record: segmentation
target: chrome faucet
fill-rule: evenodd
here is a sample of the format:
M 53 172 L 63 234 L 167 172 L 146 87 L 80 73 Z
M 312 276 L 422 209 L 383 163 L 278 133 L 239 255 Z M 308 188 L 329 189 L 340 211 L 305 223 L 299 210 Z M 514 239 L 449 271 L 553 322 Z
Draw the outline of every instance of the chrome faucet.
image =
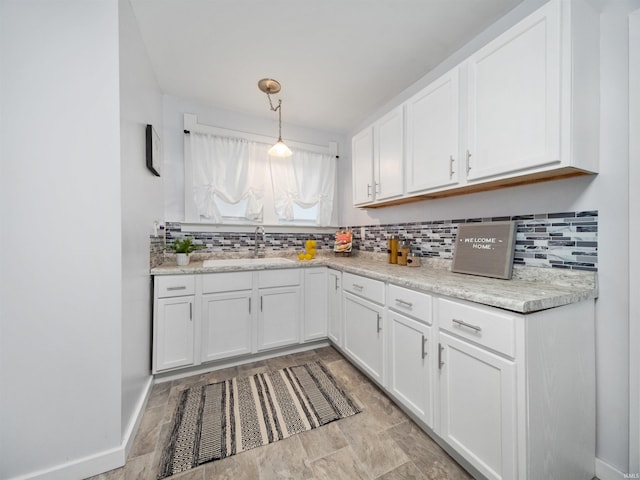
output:
M 264 237 L 265 231 L 263 226 L 257 226 L 255 230 L 254 239 L 254 258 L 258 257 L 259 251 L 258 235 L 262 235 L 262 239 L 264 243 Z

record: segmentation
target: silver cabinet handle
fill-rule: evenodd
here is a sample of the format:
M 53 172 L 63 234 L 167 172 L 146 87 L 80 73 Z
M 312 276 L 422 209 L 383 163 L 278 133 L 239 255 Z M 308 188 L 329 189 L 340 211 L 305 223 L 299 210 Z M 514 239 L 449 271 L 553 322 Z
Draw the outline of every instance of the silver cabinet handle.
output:
M 427 355 L 426 347 L 425 345 L 427 341 L 427 338 L 423 335 L 422 334 L 421 352 L 421 356 L 423 360 Z
M 167 291 L 173 291 L 182 290 L 186 290 L 187 287 L 183 285 L 184 286 L 179 286 L 167 287 Z
M 455 324 L 461 327 L 466 327 L 473 330 L 477 333 L 481 332 L 482 328 L 481 327 L 476 325 L 470 324 L 462 320 L 457 319 L 453 318 L 452 321 Z
M 368 183 L 367 186 L 367 195 L 368 197 L 372 197 L 372 188 L 371 190 L 372 185 Z
M 263 312 L 263 296 L 261 296 L 260 299 L 260 311 Z
M 352 284 L 353 288 L 358 290 L 361 291 L 362 291 L 364 287 L 361 285 L 356 284 Z
M 442 359 L 442 353 L 444 349 L 444 347 L 439 342 L 438 347 L 438 368 L 441 370 L 444 364 L 444 363 Z
M 377 317 L 377 332 L 379 333 L 381 330 L 380 320 L 381 320 L 380 314 L 378 312 Z
M 472 155 L 469 151 L 468 149 L 466 152 L 466 171 L 468 176 L 470 169 L 471 171 L 470 159 Z
M 380 186 L 381 184 L 377 182 L 375 184 L 374 182 L 375 189 L 376 190 L 374 190 L 376 194 L 380 194 Z
M 192 309 L 193 305 L 194 304 L 190 303 L 189 302 L 190 318 L 189 318 L 191 322 L 192 319 Z
M 410 302 L 405 301 L 401 299 L 397 299 L 397 297 L 395 300 L 397 305 L 403 307 L 410 309 L 412 308 L 413 304 Z
M 248 298 L 249 313 L 251 313 L 252 308 L 250 307 L 252 307 L 251 302 L 251 297 Z
M 453 179 L 454 172 L 453 168 L 453 164 L 455 160 L 452 155 L 450 155 L 449 162 L 449 170 L 450 180 Z
M 335 281 L 335 290 L 338 290 L 338 279 L 337 275 L 334 277 Z

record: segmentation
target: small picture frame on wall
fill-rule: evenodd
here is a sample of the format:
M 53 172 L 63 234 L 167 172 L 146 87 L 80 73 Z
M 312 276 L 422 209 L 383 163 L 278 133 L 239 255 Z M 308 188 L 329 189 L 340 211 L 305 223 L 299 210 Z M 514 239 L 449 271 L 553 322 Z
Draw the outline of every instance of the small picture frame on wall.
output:
M 512 274 L 512 267 L 514 255 L 515 227 L 515 221 L 501 221 L 499 222 L 488 222 L 460 224 L 457 229 L 453 262 L 451 271 L 455 272 L 504 279 L 510 279 Z
M 159 177 L 161 175 L 162 155 L 161 142 L 159 136 L 151 124 L 146 124 L 146 164 L 148 169 L 155 175 Z

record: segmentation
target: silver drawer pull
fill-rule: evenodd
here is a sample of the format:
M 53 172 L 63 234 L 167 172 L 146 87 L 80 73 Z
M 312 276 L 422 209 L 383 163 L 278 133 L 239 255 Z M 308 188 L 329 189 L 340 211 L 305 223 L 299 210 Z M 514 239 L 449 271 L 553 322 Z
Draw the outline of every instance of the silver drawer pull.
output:
M 427 341 L 427 338 L 423 335 L 422 334 L 421 352 L 421 356 L 423 360 L 426 357 L 427 353 L 425 345 Z
M 377 314 L 377 332 L 378 334 L 381 330 L 381 318 L 380 314 Z
M 187 287 L 183 285 L 184 286 L 181 286 L 167 287 L 167 291 L 185 290 L 186 290 Z
M 362 291 L 364 287 L 361 285 L 356 284 L 352 284 L 353 288 Z
M 411 309 L 413 305 L 411 302 L 408 302 L 401 299 L 397 299 L 397 297 L 395 300 L 397 305 Z
M 461 327 L 466 327 L 473 330 L 477 333 L 481 332 L 482 328 L 481 327 L 476 325 L 470 324 L 462 320 L 454 319 L 451 321 Z

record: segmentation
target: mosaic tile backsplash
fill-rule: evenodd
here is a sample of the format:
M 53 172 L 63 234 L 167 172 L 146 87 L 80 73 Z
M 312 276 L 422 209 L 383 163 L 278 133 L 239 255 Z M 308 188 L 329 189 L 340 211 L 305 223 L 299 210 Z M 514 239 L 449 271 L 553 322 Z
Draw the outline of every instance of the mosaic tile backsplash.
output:
M 150 268 L 153 268 L 159 266 L 163 263 L 164 259 L 165 243 L 165 239 L 164 235 L 160 236 L 158 235 L 154 235 L 150 237 Z
M 350 226 L 354 235 L 354 248 L 364 251 L 386 253 L 387 239 L 393 235 L 410 242 L 412 252 L 420 256 L 453 259 L 457 226 L 462 223 L 501 221 L 511 220 L 516 222 L 516 235 L 514 264 L 538 267 L 545 267 L 597 271 L 597 259 L 598 211 L 568 212 L 445 220 L 378 225 Z M 239 253 L 254 250 L 254 233 L 182 232 L 180 223 L 168 223 L 166 227 L 166 244 L 170 245 L 175 239 L 190 236 L 198 243 L 207 246 L 201 252 L 230 252 Z M 305 239 L 315 239 L 320 250 L 333 248 L 333 233 L 267 233 L 258 241 L 261 251 L 303 250 Z M 360 233 L 364 229 L 364 238 Z

